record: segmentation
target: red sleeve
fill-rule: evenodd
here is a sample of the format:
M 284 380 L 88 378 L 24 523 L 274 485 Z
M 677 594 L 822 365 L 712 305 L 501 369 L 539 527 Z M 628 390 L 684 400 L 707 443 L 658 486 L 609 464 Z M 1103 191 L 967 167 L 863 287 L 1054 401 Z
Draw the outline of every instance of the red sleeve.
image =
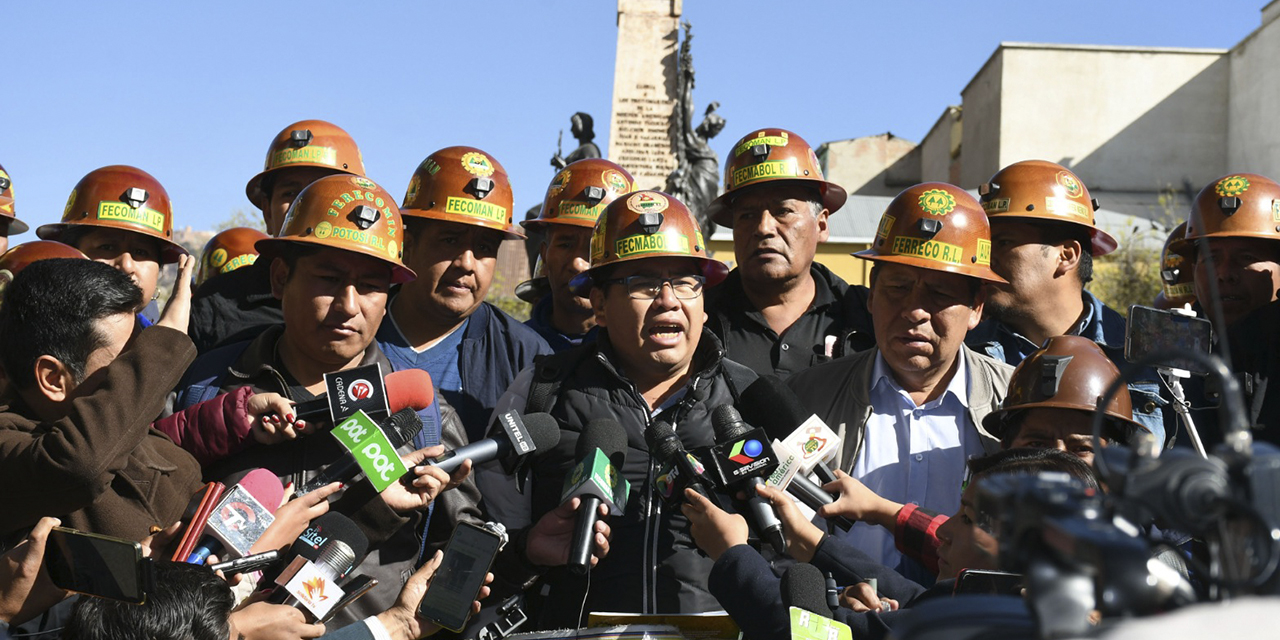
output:
M 252 387 L 246 386 L 194 405 L 155 422 L 152 426 L 163 433 L 194 457 L 203 466 L 208 465 L 243 449 L 250 439 L 252 422 L 246 411 L 247 400 L 254 394 Z
M 941 545 L 935 533 L 939 527 L 948 520 L 948 516 L 937 514 L 912 504 L 907 504 L 899 512 L 896 519 L 894 534 L 897 549 L 905 555 L 919 562 L 936 575 L 938 571 L 937 548 Z

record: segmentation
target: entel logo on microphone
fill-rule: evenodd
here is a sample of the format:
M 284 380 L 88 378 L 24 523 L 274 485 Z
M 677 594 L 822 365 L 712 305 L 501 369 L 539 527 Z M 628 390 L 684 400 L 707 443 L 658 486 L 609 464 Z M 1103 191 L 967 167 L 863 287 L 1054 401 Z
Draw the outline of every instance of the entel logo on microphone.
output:
M 353 382 L 348 386 L 347 393 L 352 402 L 368 399 L 373 395 L 373 386 L 367 379 L 360 379 Z
M 729 459 L 734 462 L 740 465 L 745 465 L 756 459 L 763 452 L 763 446 L 760 441 L 753 439 L 736 442 L 731 449 Z

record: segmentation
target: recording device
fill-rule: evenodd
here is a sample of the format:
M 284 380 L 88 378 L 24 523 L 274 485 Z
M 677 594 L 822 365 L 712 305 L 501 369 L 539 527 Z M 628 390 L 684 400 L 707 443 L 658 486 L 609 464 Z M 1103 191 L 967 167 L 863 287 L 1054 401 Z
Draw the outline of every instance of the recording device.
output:
M 825 577 L 817 567 L 808 563 L 796 563 L 787 569 L 779 582 L 784 606 L 797 607 L 825 617 L 831 617 L 832 611 L 827 602 Z
M 281 558 L 278 550 L 270 550 L 265 552 L 250 555 L 223 562 L 207 565 L 212 572 L 221 572 L 226 576 L 258 570 L 276 563 Z
M 1021 596 L 1023 579 L 1021 574 L 1000 571 L 971 569 L 963 569 L 957 575 L 952 594 L 979 594 Z
M 333 539 L 344 540 L 352 549 L 358 559 L 362 559 L 368 551 L 368 542 L 362 531 L 349 517 L 334 511 L 330 511 L 311 521 L 307 527 L 291 545 L 283 557 L 285 566 L 279 571 L 264 572 L 262 584 L 273 584 L 281 574 L 289 570 L 293 562 L 300 558 L 314 562 L 319 558 L 321 546 Z M 288 594 L 276 589 L 271 595 L 271 601 L 276 604 L 282 603 Z
M 684 502 L 683 494 L 686 487 L 692 488 L 698 493 L 723 510 L 724 506 L 715 490 L 716 484 L 699 458 L 685 450 L 673 427 L 669 423 L 659 420 L 653 423 L 646 431 L 646 439 L 651 455 L 659 464 L 658 472 L 655 477 L 654 484 L 659 496 L 670 505 L 677 505 Z
M 298 553 L 273 581 L 277 586 L 267 601 L 299 608 L 311 622 L 326 617 L 346 594 L 338 583 L 362 561 L 368 550 L 368 539 L 350 519 L 332 511 L 316 519 L 290 548 Z
M 357 456 L 348 451 L 340 458 L 326 467 L 323 471 L 311 480 L 300 485 L 296 491 L 297 496 L 305 495 L 321 488 L 333 482 L 348 482 L 364 471 Z M 377 426 L 385 436 L 393 450 L 410 443 L 422 429 L 421 419 L 413 408 L 407 407 L 399 410 Z
M 775 439 L 772 445 L 774 453 L 779 461 L 779 465 L 766 481 L 770 485 L 784 490 L 816 512 L 824 505 L 835 502 L 836 497 L 826 491 L 802 473 L 798 465 L 800 454 L 795 452 L 787 443 Z M 826 519 L 828 522 L 846 531 L 852 529 L 853 523 L 841 515 Z
M 446 548 L 440 565 L 417 609 L 418 615 L 431 620 L 442 627 L 457 632 L 464 628 L 472 613 L 472 604 L 477 598 L 494 559 L 508 539 L 502 524 L 490 523 L 480 526 L 469 523 L 461 523 L 455 530 Z
M 206 536 L 186 559 L 188 563 L 203 564 L 210 555 L 216 554 L 223 555 L 227 558 L 237 558 L 246 554 L 274 520 L 274 514 L 283 499 L 283 487 L 275 474 L 264 469 L 252 469 L 228 491 L 210 514 L 205 528 Z
M 535 451 L 551 449 L 558 445 L 561 433 L 558 423 L 548 413 L 533 413 L 525 415 L 515 411 L 509 411 L 498 416 L 490 429 L 490 436 L 441 455 L 427 463 L 450 474 L 468 458 L 478 465 L 494 460 L 503 460 L 505 467 L 512 458 L 522 457 Z
M 1152 355 L 1169 354 L 1149 363 L 1154 366 L 1167 369 L 1178 369 L 1206 375 L 1209 371 L 1200 360 L 1175 354 L 1186 351 L 1209 354 L 1212 344 L 1212 323 L 1205 319 L 1173 311 L 1165 311 L 1139 305 L 1131 305 L 1129 311 L 1125 342 L 1125 359 L 1131 362 L 1150 361 Z
M 718 470 L 722 484 L 727 487 L 735 487 L 746 492 L 747 515 L 763 539 L 769 542 L 779 554 L 786 552 L 786 545 L 779 521 L 770 503 L 757 494 L 756 486 L 764 484 L 764 479 L 776 468 L 777 463 L 767 443 L 767 438 L 762 429 L 753 429 L 743 422 L 739 413 L 732 405 L 717 406 L 712 413 L 712 421 L 717 443 L 712 449 L 712 457 Z
M 317 620 L 320 624 L 327 624 L 343 609 L 365 595 L 379 584 L 378 580 L 366 575 L 354 576 L 349 582 L 342 584 L 343 594 L 340 598 L 325 615 Z
M 226 486 L 220 482 L 209 482 L 192 497 L 181 519 L 187 525 L 181 538 L 170 560 L 176 562 L 186 561 L 202 537 L 209 517 L 219 502 L 223 494 L 226 490 Z
M 144 604 L 148 592 L 154 588 L 153 565 L 151 560 L 143 558 L 140 544 L 126 540 L 54 526 L 49 535 L 42 563 L 54 585 L 63 590 L 135 604 Z
M 595 534 L 595 525 L 599 519 L 599 505 L 606 504 L 611 515 L 621 515 L 630 487 L 628 481 L 622 478 L 620 471 L 624 465 L 627 447 L 627 434 L 623 427 L 614 419 L 601 418 L 588 421 L 579 437 L 576 449 L 578 462 L 566 478 L 561 500 L 562 504 L 577 496 L 581 500 L 576 516 L 574 533 L 571 541 L 567 565 L 571 571 L 580 575 L 589 572 Z
M 835 481 L 836 477 L 828 465 L 840 452 L 840 438 L 820 418 L 805 408 L 793 391 L 775 375 L 764 375 L 756 379 L 743 393 L 738 403 L 743 413 L 752 416 L 753 423 L 764 429 L 770 438 L 783 442 L 798 455 L 796 474 L 806 476 L 810 473 L 816 474 L 823 485 Z M 785 484 L 776 485 L 785 488 Z
M 334 425 L 362 410 L 374 420 L 382 420 L 394 412 L 410 406 L 420 411 L 430 405 L 434 398 L 434 391 L 429 374 L 419 369 L 411 369 L 390 373 L 384 377 L 379 363 L 367 365 L 324 375 L 326 393 L 311 400 L 297 403 L 294 408 L 294 417 L 311 422 L 327 422 Z

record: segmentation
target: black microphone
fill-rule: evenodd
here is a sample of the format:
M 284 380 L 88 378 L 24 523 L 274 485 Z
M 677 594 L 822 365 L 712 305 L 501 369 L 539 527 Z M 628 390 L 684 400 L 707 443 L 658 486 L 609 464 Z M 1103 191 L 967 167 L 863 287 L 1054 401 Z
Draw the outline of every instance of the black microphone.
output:
M 498 416 L 489 430 L 493 435 L 448 452 L 425 463 L 451 473 L 469 458 L 477 465 L 491 461 L 524 456 L 535 451 L 551 449 L 559 444 L 561 432 L 557 421 L 547 413 L 534 413 L 522 416 L 519 412 L 509 411 Z
M 670 424 L 660 420 L 654 422 L 646 432 L 646 441 L 653 458 L 659 462 L 659 473 L 655 482 L 662 497 L 669 502 L 678 503 L 683 502 L 683 488 L 690 487 L 723 511 L 724 506 L 715 490 L 714 485 L 705 474 L 705 469 L 700 462 L 685 449 L 674 429 Z
M 325 375 L 326 387 L 331 390 L 313 399 L 296 403 L 293 408 L 295 418 L 309 422 L 337 422 L 361 409 L 376 420 L 390 412 L 395 413 L 402 409 L 411 407 L 416 410 L 422 410 L 430 406 L 434 399 L 434 389 L 429 374 L 419 369 L 408 369 L 394 372 L 382 377 L 380 366 L 375 364 Z
M 763 539 L 767 540 L 779 553 L 786 553 L 786 544 L 780 523 L 770 503 L 757 493 L 756 487 L 765 483 L 761 475 L 767 475 L 777 464 L 772 455 L 766 438 L 762 430 L 752 429 L 742 421 L 740 414 L 732 405 L 725 404 L 715 408 L 712 413 L 713 428 L 716 434 L 715 460 L 725 486 L 736 485 L 743 488 L 747 494 L 747 512 Z
M 765 430 L 769 437 L 786 443 L 803 455 L 817 459 L 816 463 L 804 463 L 803 467 L 817 475 L 823 485 L 837 480 L 832 470 L 823 460 L 828 459 L 832 451 L 837 451 L 840 444 L 838 436 L 819 418 L 811 411 L 807 410 L 793 391 L 775 375 L 764 375 L 756 379 L 742 394 L 738 403 L 742 413 L 751 417 L 752 423 Z
M 268 598 L 268 603 L 296 605 L 297 597 L 286 586 L 297 573 L 309 564 L 319 570 L 322 575 L 329 576 L 329 584 L 334 584 L 362 562 L 368 551 L 369 541 L 356 524 L 348 517 L 340 513 L 331 511 L 313 520 L 308 527 L 294 542 L 286 555 L 289 561 L 283 570 L 271 580 L 277 585 Z
M 786 487 L 787 492 L 801 501 L 816 512 L 824 505 L 833 503 L 835 499 L 818 485 L 802 474 L 796 473 Z M 853 526 L 853 522 L 842 516 L 836 516 L 827 520 L 845 531 L 849 531 Z
M 318 475 L 298 487 L 296 495 L 300 497 L 334 482 L 345 482 L 355 477 L 362 471 L 356 458 L 349 452 L 344 452 L 341 458 L 330 464 Z M 396 412 L 378 425 L 394 448 L 398 448 L 411 441 L 421 430 L 423 426 L 420 418 L 412 407 L 407 407 Z
M 577 442 L 576 456 L 579 461 L 567 477 L 561 500 L 562 504 L 577 496 L 581 501 L 577 511 L 575 529 L 570 545 L 568 566 L 574 573 L 585 574 L 590 570 L 590 560 L 596 524 L 599 519 L 598 507 L 603 503 L 608 505 L 610 513 L 619 513 L 624 504 L 630 486 L 621 477 L 621 470 L 625 461 L 628 438 L 625 430 L 617 421 L 608 418 L 592 419 L 584 428 Z
M 828 607 L 825 578 L 821 571 L 810 563 L 796 563 L 787 569 L 780 580 L 780 588 L 783 602 L 786 607 L 797 607 L 826 618 L 832 617 L 832 609 Z

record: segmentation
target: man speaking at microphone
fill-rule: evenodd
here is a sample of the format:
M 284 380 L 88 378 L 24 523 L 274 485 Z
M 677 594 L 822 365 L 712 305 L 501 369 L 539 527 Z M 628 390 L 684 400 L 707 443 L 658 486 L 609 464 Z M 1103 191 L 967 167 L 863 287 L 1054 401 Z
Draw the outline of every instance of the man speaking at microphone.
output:
M 585 578 L 559 566 L 567 563 L 567 548 L 552 550 L 516 541 L 532 573 L 541 572 L 547 594 L 533 620 L 541 628 L 579 626 L 583 612 L 685 613 L 720 609 L 705 585 L 712 563 L 694 547 L 684 515 L 662 502 L 651 481 L 662 461 L 653 459 L 645 444 L 647 431 L 660 421 L 673 426 L 685 449 L 715 444 L 710 414 L 715 407 L 736 402 L 736 395 L 757 377 L 749 368 L 723 359 L 720 342 L 704 326 L 703 288 L 723 281 L 727 266 L 707 257 L 705 242 L 690 211 L 676 199 L 658 191 L 640 191 L 617 198 L 602 212 L 592 234 L 590 267 L 570 285 L 581 295 L 589 295 L 599 332 L 597 343 L 560 352 L 521 372 L 498 404 L 497 410 L 547 411 L 560 422 L 563 434 L 557 448 L 534 454 L 521 495 L 514 477 L 489 464 L 476 477 L 492 515 L 516 530 L 560 508 L 565 477 L 578 462 L 574 449 L 587 423 L 609 417 L 625 430 L 627 449 L 620 475 L 632 485 L 620 515 L 609 518 L 612 551 Z
M 974 197 L 948 183 L 925 183 L 905 189 L 884 211 L 872 248 L 853 255 L 874 262 L 868 304 L 875 327 L 876 347 L 800 372 L 788 381 L 800 400 L 836 431 L 843 445 L 835 463 L 880 495 L 944 513 L 958 509 L 967 458 L 999 449 L 999 440 L 982 428 L 983 418 L 1000 405 L 1013 367 L 964 347 L 964 338 L 981 320 L 984 298 L 983 283 L 1004 281 L 990 269 L 990 232 L 985 214 Z M 919 581 L 930 579 L 924 568 L 897 552 L 891 535 L 879 528 L 860 522 L 843 535 L 877 561 Z
M 292 203 L 278 236 L 258 241 L 256 248 L 269 266 L 272 291 L 280 300 L 285 323 L 266 330 L 251 341 L 219 348 L 202 355 L 187 373 L 176 400 L 177 408 L 247 385 L 259 392 L 276 392 L 296 402 L 311 400 L 326 392 L 325 375 L 377 363 L 386 374 L 393 368 L 374 340 L 384 317 L 389 285 L 410 280 L 416 275 L 400 261 L 404 227 L 392 196 L 370 180 L 342 173 L 321 178 L 304 189 Z M 418 557 L 431 503 L 441 490 L 467 473 L 465 465 L 452 479 L 440 470 L 422 466 L 411 483 L 394 482 L 379 494 L 368 480 L 350 484 L 334 502 L 331 509 L 351 517 L 370 540 L 371 554 L 360 569 L 382 581 L 371 593 L 340 614 L 340 619 L 375 612 L 389 606 Z M 219 477 L 248 468 L 265 468 L 299 488 L 323 469 L 347 455 L 332 434 L 320 433 L 269 446 L 250 446 L 206 470 L 206 477 Z M 443 452 L 441 447 L 423 448 L 440 443 L 441 420 L 437 402 L 419 414 L 425 426 L 402 457 L 411 465 Z

